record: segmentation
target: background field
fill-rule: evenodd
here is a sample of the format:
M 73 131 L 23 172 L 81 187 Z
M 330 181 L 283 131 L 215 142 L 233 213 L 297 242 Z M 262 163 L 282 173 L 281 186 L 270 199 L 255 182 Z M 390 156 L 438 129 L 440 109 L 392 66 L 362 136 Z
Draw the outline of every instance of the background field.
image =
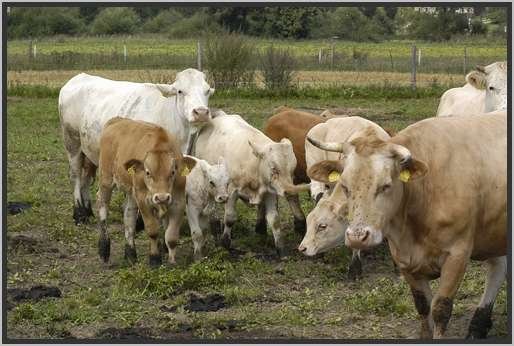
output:
M 209 258 L 194 265 L 192 261 L 192 246 L 187 225 L 182 228 L 177 267 L 152 270 L 147 265 L 148 242 L 145 233 L 138 234 L 136 241 L 140 262 L 132 268 L 123 261 L 123 235 L 121 231 L 121 194 L 116 195 L 111 205 L 110 230 L 113 237 L 111 265 L 102 265 L 97 255 L 97 233 L 94 226 L 74 226 L 72 219 L 72 190 L 68 180 L 68 165 L 61 141 L 55 93 L 50 89 L 42 88 L 38 98 L 21 97 L 24 86 L 10 89 L 7 112 L 7 153 L 8 157 L 7 196 L 9 201 L 28 201 L 34 205 L 29 211 L 7 218 L 8 253 L 6 270 L 9 288 L 28 288 L 38 284 L 52 285 L 61 288 L 63 297 L 23 302 L 10 307 L 7 316 L 7 336 L 11 338 L 116 338 L 139 337 L 172 338 L 410 338 L 417 337 L 418 322 L 408 287 L 403 280 L 395 275 L 388 250 L 382 246 L 364 257 L 364 279 L 353 283 L 346 278 L 346 267 L 351 255 L 344 246 L 312 260 L 294 251 L 301 239 L 292 232 L 292 217 L 282 200 L 280 206 L 281 224 L 288 232 L 289 259 L 281 262 L 275 258 L 271 233 L 264 239 L 254 234 L 255 211 L 239 204 L 240 216 L 233 233 L 235 252 L 229 253 L 217 246 L 212 236 L 208 242 Z M 243 97 L 234 93 L 217 93 L 211 100 L 211 105 L 241 115 L 258 129 L 277 106 L 285 105 L 317 111 L 325 108 L 342 107 L 391 128 L 400 129 L 417 120 L 433 116 L 438 103 L 438 93 L 420 92 L 409 97 L 391 92 L 386 97 L 324 96 L 320 91 L 316 97 Z M 466 334 L 467 325 L 484 287 L 484 274 L 480 264 L 472 262 L 457 295 L 447 336 L 463 338 Z M 215 312 L 188 312 L 183 309 L 191 292 L 224 294 L 227 307 Z M 506 291 L 503 287 L 494 309 L 491 338 L 508 336 Z M 306 193 L 302 198 L 302 207 L 307 213 L 313 206 Z M 52 81 L 47 83 L 58 87 L 63 80 L 61 76 Z M 177 310 L 171 313 L 168 308 L 176 306 Z

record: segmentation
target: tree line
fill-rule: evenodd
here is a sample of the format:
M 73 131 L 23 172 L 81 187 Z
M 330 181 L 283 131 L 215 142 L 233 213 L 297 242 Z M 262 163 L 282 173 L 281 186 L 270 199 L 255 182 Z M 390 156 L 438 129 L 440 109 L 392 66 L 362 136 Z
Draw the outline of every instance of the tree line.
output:
M 116 35 L 146 33 L 160 33 L 172 38 L 190 38 L 209 33 L 238 32 L 249 36 L 286 39 L 320 39 L 335 38 L 351 41 L 368 41 L 375 42 L 391 39 L 414 39 L 432 41 L 443 41 L 459 35 L 506 36 L 507 7 L 469 7 L 465 8 L 449 7 L 375 7 L 371 6 L 353 7 L 171 7 L 10 7 L 7 16 L 7 33 L 9 39 L 20 38 L 32 38 L 62 34 L 67 35 Z

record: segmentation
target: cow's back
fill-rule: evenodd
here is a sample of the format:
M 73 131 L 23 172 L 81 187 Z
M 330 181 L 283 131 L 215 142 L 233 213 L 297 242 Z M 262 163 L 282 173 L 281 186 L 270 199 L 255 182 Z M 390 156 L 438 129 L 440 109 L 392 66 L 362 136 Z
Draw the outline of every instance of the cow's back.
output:
M 473 256 L 477 259 L 506 254 L 507 150 L 507 121 L 505 112 L 497 112 L 470 117 L 461 116 L 442 118 L 432 118 L 421 121 L 406 128 L 393 138 L 392 142 L 403 145 L 409 149 L 414 157 L 428 164 L 428 172 L 424 178 L 406 185 L 411 196 L 410 202 L 405 206 L 426 232 L 448 229 L 465 229 L 474 233 L 475 242 Z
M 323 123 L 325 119 L 317 115 L 288 108 L 284 108 L 283 110 L 269 118 L 265 123 L 263 132 L 274 141 L 277 142 L 284 138 L 288 138 L 292 143 L 293 147 L 293 151 L 297 160 L 297 165 L 294 174 L 294 184 L 310 182 L 306 172 L 305 145 L 305 139 L 308 132 L 311 128 L 318 124 Z
M 479 90 L 468 84 L 467 84 L 462 87 L 453 88 L 445 91 L 441 97 L 437 112 L 437 116 L 471 115 L 482 114 L 485 108 L 485 96 L 486 92 L 483 90 Z

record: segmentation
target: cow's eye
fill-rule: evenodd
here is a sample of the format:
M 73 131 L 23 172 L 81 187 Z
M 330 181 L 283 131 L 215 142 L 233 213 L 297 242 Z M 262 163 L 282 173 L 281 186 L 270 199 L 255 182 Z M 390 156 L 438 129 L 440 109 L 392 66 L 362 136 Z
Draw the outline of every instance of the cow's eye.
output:
M 496 90 L 495 89 L 493 86 L 489 86 L 489 90 L 492 91 Z
M 183 91 L 182 90 L 178 90 L 178 94 L 183 94 Z
M 391 188 L 391 184 L 387 184 L 380 186 L 377 190 L 377 195 L 383 193 L 387 192 Z
M 215 185 L 213 181 L 210 181 L 209 183 L 211 187 L 215 187 Z
M 145 171 L 147 176 L 150 176 L 150 172 L 151 171 L 147 170 Z
M 341 187 L 346 196 L 349 197 L 350 193 L 349 189 L 344 185 L 341 185 Z
M 320 232 L 321 232 L 327 229 L 327 224 L 323 223 L 321 224 L 319 224 L 317 228 L 317 231 Z

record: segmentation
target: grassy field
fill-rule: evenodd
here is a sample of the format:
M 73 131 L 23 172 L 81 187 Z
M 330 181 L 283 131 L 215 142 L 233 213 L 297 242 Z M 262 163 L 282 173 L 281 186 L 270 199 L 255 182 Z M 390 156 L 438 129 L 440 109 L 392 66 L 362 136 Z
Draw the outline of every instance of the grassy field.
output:
M 182 229 L 176 267 L 151 270 L 147 264 L 148 241 L 144 232 L 137 236 L 136 243 L 140 256 L 139 263 L 132 268 L 124 262 L 121 206 L 123 198 L 120 194 L 114 195 L 109 222 L 113 241 L 110 265 L 103 265 L 96 254 L 97 233 L 94 225 L 76 227 L 72 220 L 72 191 L 68 178 L 68 165 L 62 145 L 55 97 L 30 98 L 16 96 L 8 98 L 7 117 L 7 200 L 32 202 L 32 208 L 20 214 L 8 217 L 7 288 L 28 288 L 38 284 L 57 286 L 62 292 L 62 297 L 20 302 L 7 311 L 7 337 L 12 338 L 124 338 L 128 337 L 233 339 L 326 338 L 415 338 L 418 332 L 418 322 L 408 287 L 394 272 L 388 249 L 382 247 L 364 257 L 364 279 L 353 283 L 346 278 L 346 267 L 352 254 L 344 246 L 312 260 L 294 251 L 301 239 L 292 230 L 292 216 L 282 200 L 280 205 L 281 225 L 288 230 L 287 245 L 292 254 L 282 263 L 275 258 L 271 233 L 264 239 L 254 234 L 255 211 L 239 204 L 239 219 L 233 231 L 235 253 L 229 253 L 217 246 L 212 236 L 208 243 L 209 258 L 199 263 L 192 263 L 192 244 L 186 223 Z M 259 129 L 275 108 L 283 104 L 318 111 L 325 108 L 342 107 L 391 128 L 400 129 L 413 122 L 433 115 L 438 103 L 437 97 L 393 98 L 243 98 L 218 94 L 212 98 L 211 105 L 242 116 Z M 483 290 L 485 278 L 480 263 L 471 263 L 456 298 L 448 333 L 449 337 L 463 338 L 467 332 L 467 324 Z M 189 312 L 184 308 L 192 291 L 199 294 L 218 293 L 225 297 L 226 308 L 213 312 Z M 504 286 L 495 305 L 490 337 L 504 337 L 508 335 L 506 291 Z M 302 208 L 307 212 L 313 207 L 307 195 L 302 195 Z
M 76 70 L 60 71 L 54 70 L 46 71 L 28 70 L 7 72 L 7 80 L 9 85 L 43 85 L 51 87 L 61 87 L 72 77 L 82 72 L 115 80 L 122 80 L 138 82 L 168 83 L 175 79 L 176 70 L 86 70 Z M 335 84 L 342 84 L 360 86 L 389 84 L 403 86 L 408 86 L 411 82 L 411 75 L 407 73 L 381 72 L 383 73 L 360 71 L 355 72 L 350 71 L 300 71 L 295 74 L 293 83 L 302 86 L 325 86 Z M 463 74 L 426 73 L 418 73 L 417 78 L 417 86 L 424 87 L 438 85 L 447 87 L 462 86 L 466 82 Z M 255 82 L 257 86 L 262 86 L 262 76 L 257 73 Z
M 497 39 L 492 41 L 483 40 L 459 41 L 435 43 L 404 41 L 390 41 L 378 43 L 361 43 L 336 40 L 333 44 L 335 53 L 332 59 L 332 42 L 328 40 L 310 40 L 298 41 L 258 39 L 248 37 L 247 40 L 255 43 L 255 52 L 250 60 L 251 65 L 259 67 L 258 53 L 272 45 L 279 48 L 287 48 L 296 59 L 300 70 L 315 70 L 409 72 L 411 68 L 411 45 L 415 42 L 421 57 L 417 68 L 421 73 L 459 73 L 472 67 L 477 64 L 487 64 L 507 58 L 507 43 Z M 95 69 L 152 69 L 175 68 L 181 69 L 196 64 L 197 40 L 187 39 L 178 40 L 169 38 L 164 35 L 138 35 L 134 36 L 80 37 L 59 36 L 34 40 L 12 40 L 7 43 L 8 65 L 9 70 L 33 69 L 38 70 L 72 70 L 80 66 Z M 29 56 L 29 51 L 34 50 L 30 42 L 36 45 L 36 56 Z M 212 38 L 204 37 L 199 40 L 205 42 Z M 125 45 L 127 49 L 127 60 L 124 56 Z M 467 57 L 464 66 L 464 52 L 465 48 Z M 318 61 L 321 52 L 321 63 Z

